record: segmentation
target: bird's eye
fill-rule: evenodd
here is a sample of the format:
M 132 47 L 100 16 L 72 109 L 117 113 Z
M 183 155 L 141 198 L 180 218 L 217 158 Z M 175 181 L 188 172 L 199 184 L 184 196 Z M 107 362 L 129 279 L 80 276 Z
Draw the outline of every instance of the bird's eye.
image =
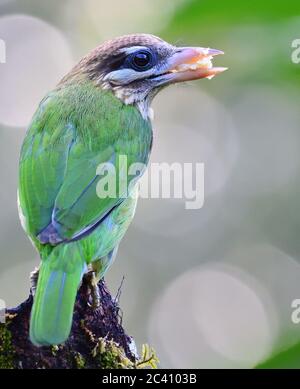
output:
M 153 65 L 153 56 L 151 52 L 145 50 L 141 50 L 143 51 L 136 52 L 131 55 L 130 62 L 133 69 L 137 71 L 145 71 L 150 69 Z

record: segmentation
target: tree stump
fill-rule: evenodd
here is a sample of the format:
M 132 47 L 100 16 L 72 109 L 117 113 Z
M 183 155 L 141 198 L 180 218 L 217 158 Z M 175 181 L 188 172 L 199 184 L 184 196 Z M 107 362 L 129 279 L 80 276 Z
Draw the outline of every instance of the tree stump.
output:
M 33 299 L 31 293 L 27 300 L 15 308 L 6 310 L 5 317 L 5 323 L 0 324 L 0 368 L 31 369 L 46 369 L 115 368 L 139 368 L 150 367 L 155 368 L 158 361 L 153 350 L 146 345 L 143 346 L 142 357 L 138 357 L 134 341 L 124 330 L 122 326 L 122 317 L 118 302 L 118 296 L 114 299 L 110 294 L 103 279 L 98 284 L 101 300 L 99 308 L 93 309 L 88 303 L 89 294 L 87 284 L 83 282 L 77 294 L 74 312 L 72 328 L 69 338 L 64 344 L 58 346 L 44 347 L 36 347 L 29 341 L 29 322 Z

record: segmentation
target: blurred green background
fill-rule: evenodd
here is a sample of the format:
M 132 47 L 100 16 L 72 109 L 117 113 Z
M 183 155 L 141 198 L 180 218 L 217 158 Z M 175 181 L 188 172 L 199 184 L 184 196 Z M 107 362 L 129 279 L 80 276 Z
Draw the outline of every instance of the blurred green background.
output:
M 16 203 L 18 155 L 27 126 L 39 101 L 84 54 L 107 38 L 134 32 L 148 32 L 158 35 L 174 44 L 206 46 L 224 50 L 226 55 L 216 59 L 216 65 L 229 67 L 229 71 L 214 79 L 173 87 L 162 92 L 155 100 L 154 143 L 152 162 L 205 162 L 205 204 L 201 210 L 185 210 L 184 200 L 140 199 L 135 220 L 121 245 L 118 257 L 107 277 L 109 288 L 114 295 L 125 275 L 121 299 L 124 326 L 139 345 L 148 342 L 156 349 L 163 367 L 174 368 L 233 368 L 252 367 L 300 341 L 300 326 L 291 322 L 292 301 L 300 297 L 300 154 L 299 107 L 300 65 L 292 62 L 292 42 L 300 37 L 300 3 L 290 0 L 282 1 L 134 0 L 74 0 L 58 1 L 24 0 L 20 1 L 0 0 L 0 38 L 6 42 L 6 64 L 0 64 L 0 250 L 0 297 L 10 306 L 16 305 L 27 296 L 29 287 L 28 274 L 38 262 L 37 255 L 20 227 Z M 289 352 L 284 355 L 285 366 L 300 366 L 299 346 Z

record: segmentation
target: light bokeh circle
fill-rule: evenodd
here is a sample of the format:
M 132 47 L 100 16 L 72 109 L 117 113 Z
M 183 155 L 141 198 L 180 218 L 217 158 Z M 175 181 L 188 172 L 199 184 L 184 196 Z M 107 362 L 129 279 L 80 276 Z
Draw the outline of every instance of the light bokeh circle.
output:
M 69 45 L 63 34 L 58 29 L 42 20 L 31 16 L 19 14 L 12 14 L 0 18 L 0 38 L 5 41 L 6 49 L 6 63 L 0 65 L 0 83 L 1 87 L 0 102 L 0 123 L 10 126 L 27 126 L 40 101 L 48 91 L 54 88 L 64 74 L 72 68 L 73 61 Z
M 209 368 L 214 367 L 249 368 L 254 366 L 266 357 L 271 352 L 276 336 L 276 325 L 273 325 L 274 316 L 270 316 L 268 307 L 271 301 L 267 292 L 257 281 L 246 273 L 232 266 L 211 263 L 186 272 L 173 281 L 154 305 L 150 317 L 149 331 L 151 342 L 161 344 L 163 348 L 162 352 L 168 365 L 175 367 Z

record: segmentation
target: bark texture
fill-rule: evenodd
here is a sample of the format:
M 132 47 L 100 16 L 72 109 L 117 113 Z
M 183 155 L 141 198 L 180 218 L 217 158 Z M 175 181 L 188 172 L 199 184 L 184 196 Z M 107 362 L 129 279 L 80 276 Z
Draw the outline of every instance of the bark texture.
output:
M 31 293 L 27 300 L 15 308 L 6 310 L 6 321 L 0 325 L 0 368 L 34 369 L 39 368 L 54 368 L 58 369 L 79 368 L 127 368 L 156 367 L 157 359 L 154 352 L 147 345 L 143 345 L 142 358 L 138 357 L 135 350 L 135 344 L 132 338 L 126 334 L 122 326 L 122 319 L 117 299 L 112 298 L 103 280 L 98 285 L 101 301 L 100 306 L 96 311 L 88 305 L 89 294 L 87 284 L 83 283 L 77 294 L 72 328 L 70 336 L 66 343 L 58 346 L 44 347 L 36 347 L 29 341 L 29 321 L 33 298 Z

